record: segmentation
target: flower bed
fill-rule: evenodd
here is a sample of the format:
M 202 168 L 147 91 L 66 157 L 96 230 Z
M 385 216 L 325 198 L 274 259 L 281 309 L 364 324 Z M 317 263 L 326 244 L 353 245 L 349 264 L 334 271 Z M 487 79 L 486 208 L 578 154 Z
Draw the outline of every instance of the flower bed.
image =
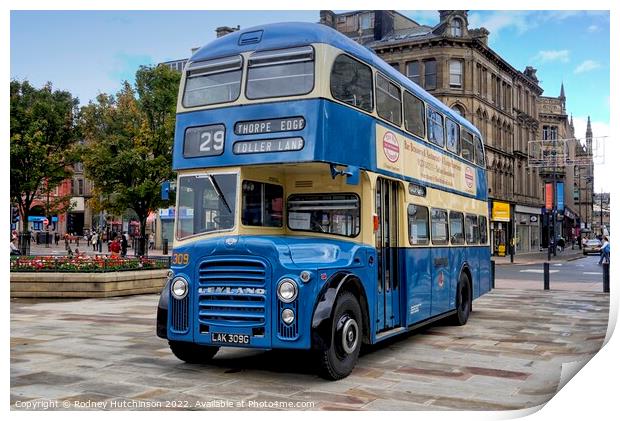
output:
M 140 270 L 163 269 L 169 268 L 170 262 L 168 258 L 151 258 L 147 257 L 133 258 L 124 258 L 119 256 L 115 256 L 97 255 L 99 256 L 23 256 L 11 258 L 10 267 L 10 272 L 37 272 L 41 271 L 50 272 L 109 272 L 135 270 Z

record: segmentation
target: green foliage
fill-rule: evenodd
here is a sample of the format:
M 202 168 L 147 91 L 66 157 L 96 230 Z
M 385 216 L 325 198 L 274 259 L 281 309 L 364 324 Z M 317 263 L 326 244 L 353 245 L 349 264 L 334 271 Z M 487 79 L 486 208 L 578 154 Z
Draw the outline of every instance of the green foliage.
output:
M 10 198 L 19 207 L 22 220 L 27 221 L 31 205 L 36 195 L 48 193 L 59 185 L 62 181 L 71 176 L 71 166 L 77 158 L 75 145 L 78 137 L 75 125 L 78 100 L 66 91 L 53 90 L 50 82 L 40 89 L 35 88 L 27 81 L 21 82 L 14 80 L 10 83 Z M 27 230 L 27 223 L 23 227 Z
M 143 67 L 137 71 L 135 88 L 126 82 L 115 96 L 100 94 L 96 101 L 82 108 L 80 125 L 85 141 L 82 156 L 86 176 L 94 182 L 94 196 L 100 196 L 95 200 L 98 207 L 119 214 L 127 208 L 134 210 L 140 220 L 141 234 L 145 235 L 146 219 L 150 213 L 161 207 L 168 206 L 168 202 L 160 199 L 161 182 L 173 179 L 172 164 L 172 147 L 173 143 L 177 94 L 181 75 L 164 66 Z

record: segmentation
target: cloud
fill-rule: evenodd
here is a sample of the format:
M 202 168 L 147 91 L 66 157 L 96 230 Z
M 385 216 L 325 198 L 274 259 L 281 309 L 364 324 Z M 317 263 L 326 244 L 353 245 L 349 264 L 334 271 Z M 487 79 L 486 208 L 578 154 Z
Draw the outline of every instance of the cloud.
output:
M 542 62 L 546 62 L 559 61 L 565 63 L 569 61 L 569 50 L 554 50 L 546 51 L 541 50 L 537 54 L 533 59 Z
M 496 35 L 507 29 L 513 29 L 520 35 L 538 24 L 532 18 L 532 12 L 524 11 L 494 11 L 494 12 L 482 14 L 475 12 L 470 13 L 469 18 L 469 24 L 470 28 L 483 27 L 490 31 L 491 36 Z
M 591 33 L 596 32 L 600 29 L 598 26 L 593 24 L 593 25 L 588 26 L 587 31 Z
M 574 73 L 577 74 L 588 72 L 598 68 L 602 66 L 598 62 L 591 60 L 585 60 L 575 68 Z

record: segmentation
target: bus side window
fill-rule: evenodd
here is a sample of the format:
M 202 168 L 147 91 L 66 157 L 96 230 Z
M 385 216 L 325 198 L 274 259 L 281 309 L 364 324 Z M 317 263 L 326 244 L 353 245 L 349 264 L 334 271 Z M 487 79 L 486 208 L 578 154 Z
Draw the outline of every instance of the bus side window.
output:
M 252 181 L 244 180 L 242 184 L 242 224 L 249 226 L 282 227 L 283 223 L 283 188 L 278 185 Z
M 424 104 L 422 101 L 405 90 L 403 97 L 405 130 L 421 138 L 424 138 L 425 132 L 425 119 Z
M 408 209 L 409 241 L 411 245 L 425 245 L 429 243 L 428 220 L 428 208 L 412 204 L 408 204 Z
M 480 244 L 486 244 L 488 239 L 487 236 L 487 218 L 483 216 L 479 216 L 479 222 L 480 240 Z
M 481 138 L 477 136 L 475 136 L 475 147 L 476 157 L 475 155 L 476 164 L 484 168 L 485 164 L 485 159 L 483 146 Z
M 474 161 L 474 149 L 473 138 L 472 134 L 465 130 L 463 130 L 461 134 L 461 156 L 465 159 L 473 163 Z
M 450 119 L 446 118 L 446 129 L 447 145 L 447 149 L 452 152 L 458 154 L 459 152 L 459 125 Z
M 355 60 L 346 55 L 342 54 L 336 58 L 332 68 L 330 83 L 331 92 L 333 97 L 348 104 L 366 111 L 372 111 L 373 107 L 372 84 L 372 72 L 370 67 Z
M 466 239 L 468 244 L 478 244 L 480 240 L 480 234 L 478 222 L 478 217 L 475 215 L 466 215 Z
M 443 147 L 445 142 L 444 137 L 444 131 L 443 116 L 438 112 L 429 107 L 427 110 L 428 136 L 428 140 L 442 147 Z
M 460 245 L 464 244 L 465 240 L 464 235 L 464 229 L 463 214 L 459 212 L 450 211 L 450 236 L 451 244 L 456 245 Z
M 431 236 L 433 244 L 438 245 L 444 245 L 448 244 L 448 213 L 446 210 L 433 208 L 431 210 Z
M 376 90 L 377 112 L 379 116 L 395 124 L 400 126 L 402 117 L 401 114 L 401 95 L 400 88 L 391 82 L 380 74 L 377 74 L 376 79 Z

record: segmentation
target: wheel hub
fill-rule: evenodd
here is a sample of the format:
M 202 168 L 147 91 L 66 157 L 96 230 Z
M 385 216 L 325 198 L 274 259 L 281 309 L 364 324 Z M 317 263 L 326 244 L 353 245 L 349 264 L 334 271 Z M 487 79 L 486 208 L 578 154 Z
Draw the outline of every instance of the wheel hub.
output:
M 344 324 L 341 332 L 342 347 L 344 351 L 348 354 L 353 353 L 357 346 L 357 343 L 359 339 L 359 330 L 357 322 L 354 319 L 348 318 Z

